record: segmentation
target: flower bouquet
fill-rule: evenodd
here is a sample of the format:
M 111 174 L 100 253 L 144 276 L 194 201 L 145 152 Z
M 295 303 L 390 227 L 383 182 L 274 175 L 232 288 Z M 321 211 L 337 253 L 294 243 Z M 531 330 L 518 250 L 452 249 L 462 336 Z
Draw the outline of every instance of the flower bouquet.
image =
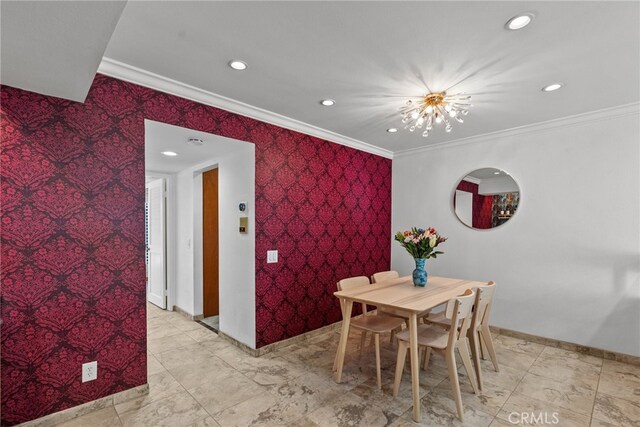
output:
M 434 228 L 421 229 L 423 228 L 412 227 L 411 229 L 403 232 L 398 232 L 395 236 L 395 240 L 399 242 L 413 257 L 416 264 L 416 268 L 413 272 L 413 277 L 414 285 L 419 286 L 425 286 L 427 281 L 427 273 L 424 268 L 425 263 L 427 258 L 438 258 L 436 256 L 445 252 L 434 250 L 439 244 L 445 242 L 448 238 L 440 236 Z

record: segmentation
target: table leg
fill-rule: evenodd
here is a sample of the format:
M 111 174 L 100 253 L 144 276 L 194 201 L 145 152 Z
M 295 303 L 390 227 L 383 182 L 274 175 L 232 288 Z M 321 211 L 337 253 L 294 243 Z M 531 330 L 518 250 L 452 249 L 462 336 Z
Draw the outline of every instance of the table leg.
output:
M 417 330 L 417 316 L 415 313 L 411 313 L 409 320 L 410 351 L 412 385 L 413 405 L 413 420 L 419 422 L 421 417 L 420 416 L 419 369 L 418 343 Z
M 350 322 L 353 304 L 352 300 L 343 300 L 343 320 L 342 329 L 341 333 L 340 340 L 337 352 L 337 361 L 336 382 L 339 383 L 341 382 L 342 372 L 343 368 L 346 349 L 348 339 Z

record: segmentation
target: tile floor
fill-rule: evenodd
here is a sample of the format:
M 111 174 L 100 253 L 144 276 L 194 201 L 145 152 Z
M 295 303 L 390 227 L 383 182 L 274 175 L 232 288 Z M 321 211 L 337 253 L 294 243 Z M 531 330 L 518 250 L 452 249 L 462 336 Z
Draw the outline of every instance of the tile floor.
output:
M 205 324 L 214 329 L 217 331 L 219 330 L 219 316 L 211 316 L 200 320 L 200 322 Z
M 376 389 L 373 352 L 369 350 L 361 360 L 357 351 L 351 351 L 347 358 L 343 384 L 334 383 L 331 370 L 339 335 L 335 332 L 327 333 L 300 345 L 293 345 L 259 358 L 247 355 L 198 323 L 190 321 L 175 312 L 166 312 L 150 306 L 148 312 L 148 371 L 149 395 L 77 418 L 65 426 L 318 426 L 497 426 L 536 425 L 530 422 L 520 422 L 522 412 L 545 417 L 550 424 L 561 426 L 640 426 L 640 367 L 601 359 L 504 336 L 494 336 L 501 365 L 499 373 L 494 372 L 489 361 L 484 362 L 484 390 L 480 396 L 474 396 L 466 378 L 460 368 L 465 414 L 464 425 L 456 417 L 444 360 L 435 355 L 427 373 L 421 371 L 422 423 L 411 421 L 411 396 L 410 377 L 406 368 L 399 397 L 394 399 L 390 392 L 396 353 L 386 339 L 383 351 L 383 391 Z M 349 349 L 357 349 L 358 338 L 354 332 L 349 343 Z

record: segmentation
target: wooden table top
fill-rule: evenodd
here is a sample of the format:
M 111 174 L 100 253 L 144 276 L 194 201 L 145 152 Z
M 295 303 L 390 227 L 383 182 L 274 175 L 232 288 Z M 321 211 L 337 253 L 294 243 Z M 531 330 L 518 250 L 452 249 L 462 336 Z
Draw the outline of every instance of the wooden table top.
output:
M 414 286 L 411 275 L 349 290 L 338 291 L 333 294 L 337 297 L 343 299 L 366 303 L 371 305 L 387 307 L 410 312 L 422 313 L 443 303 L 454 297 L 462 294 L 465 290 L 488 284 L 483 282 L 433 276 L 429 276 L 426 287 L 420 287 Z

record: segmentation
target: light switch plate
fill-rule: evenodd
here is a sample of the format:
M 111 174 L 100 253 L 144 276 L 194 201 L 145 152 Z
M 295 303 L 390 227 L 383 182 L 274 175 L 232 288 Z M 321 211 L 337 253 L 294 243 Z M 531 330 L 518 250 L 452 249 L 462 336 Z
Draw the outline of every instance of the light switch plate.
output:
M 268 251 L 267 252 L 267 263 L 277 263 L 278 261 L 278 251 L 276 250 L 270 250 Z

